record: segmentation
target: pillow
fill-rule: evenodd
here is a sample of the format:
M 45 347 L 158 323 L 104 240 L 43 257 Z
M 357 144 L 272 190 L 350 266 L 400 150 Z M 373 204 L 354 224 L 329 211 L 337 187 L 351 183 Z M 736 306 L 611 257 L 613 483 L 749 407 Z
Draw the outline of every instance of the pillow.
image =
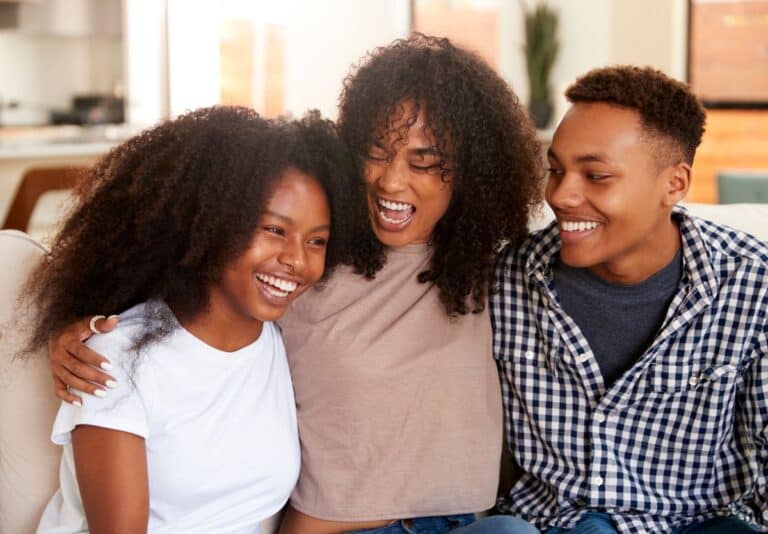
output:
M 46 350 L 27 359 L 15 359 L 16 355 L 24 345 L 26 339 L 23 330 L 35 310 L 18 305 L 19 292 L 28 274 L 45 253 L 45 248 L 25 234 L 14 230 L 2 230 L 0 234 L 0 254 L 3 270 L 0 279 L 0 532 L 24 534 L 34 532 L 46 504 L 58 487 L 58 470 L 62 450 L 50 441 L 51 428 L 59 402 L 53 394 Z

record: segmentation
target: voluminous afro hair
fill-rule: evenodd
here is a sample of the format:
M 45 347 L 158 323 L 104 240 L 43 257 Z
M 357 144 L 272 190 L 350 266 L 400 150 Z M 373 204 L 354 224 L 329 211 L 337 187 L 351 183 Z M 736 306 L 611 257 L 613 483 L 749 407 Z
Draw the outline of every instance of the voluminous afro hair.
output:
M 602 102 L 633 109 L 639 113 L 642 125 L 651 138 L 657 139 L 661 136 L 667 146 L 660 153 L 666 156 L 673 154 L 678 160 L 682 159 L 689 164 L 693 163 L 696 150 L 701 142 L 704 131 L 705 113 L 703 106 L 687 85 L 671 78 L 660 71 L 649 67 L 641 67 L 620 65 L 595 69 L 578 78 L 566 91 L 566 97 L 571 103 L 588 102 Z M 668 146 L 671 140 L 672 146 Z
M 487 299 L 490 271 L 501 243 L 507 241 L 518 245 L 526 235 L 529 215 L 540 199 L 542 173 L 540 151 L 531 122 L 511 89 L 497 73 L 475 54 L 456 47 L 447 39 L 415 34 L 407 39 L 399 40 L 371 52 L 346 79 L 340 99 L 339 122 L 340 134 L 350 148 L 362 176 L 366 156 L 377 140 L 393 131 L 403 140 L 409 133 L 392 127 L 403 114 L 404 104 L 413 104 L 415 112 L 408 122 L 413 125 L 420 110 L 425 110 L 425 133 L 433 139 L 442 159 L 440 172 L 444 180 L 450 174 L 453 192 L 448 210 L 437 224 L 431 243 L 433 251 L 430 267 L 419 275 L 419 282 L 437 284 L 445 311 L 451 316 L 482 311 Z M 354 250 L 353 262 L 357 271 L 372 279 L 386 260 L 384 247 L 369 228 Z
M 310 112 L 302 121 L 265 120 L 249 109 L 238 107 L 214 107 L 191 112 L 148 130 L 115 148 L 93 167 L 76 192 L 78 201 L 44 260 L 27 282 L 27 291 L 40 306 L 29 349 L 40 348 L 52 333 L 84 316 L 96 313 L 115 314 L 148 300 L 171 302 L 179 319 L 191 318 L 206 308 L 210 286 L 219 281 L 224 267 L 247 249 L 275 184 L 287 168 L 295 168 L 315 178 L 327 194 L 332 216 L 332 229 L 326 255 L 326 275 L 339 263 L 348 261 L 354 218 L 349 209 L 363 202 L 356 190 L 349 187 L 355 175 L 351 157 L 336 132 L 335 125 Z

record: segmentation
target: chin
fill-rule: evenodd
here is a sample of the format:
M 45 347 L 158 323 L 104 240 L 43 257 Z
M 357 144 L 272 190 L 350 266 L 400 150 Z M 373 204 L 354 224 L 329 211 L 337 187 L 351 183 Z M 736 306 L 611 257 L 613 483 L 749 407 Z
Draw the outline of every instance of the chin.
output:
M 560 259 L 564 264 L 574 268 L 589 268 L 595 266 L 598 262 L 593 258 L 586 257 L 582 256 L 584 255 L 564 253 L 561 249 L 560 255 Z
M 401 247 L 409 245 L 414 241 L 404 233 L 385 232 L 374 228 L 374 233 L 379 241 L 384 245 L 388 247 Z

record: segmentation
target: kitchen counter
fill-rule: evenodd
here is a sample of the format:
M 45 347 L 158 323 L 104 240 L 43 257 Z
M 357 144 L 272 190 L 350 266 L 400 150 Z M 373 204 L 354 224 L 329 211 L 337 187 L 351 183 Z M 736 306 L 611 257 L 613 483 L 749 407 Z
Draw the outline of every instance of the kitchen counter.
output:
M 137 128 L 126 125 L 104 125 L 100 126 L 52 126 L 30 127 L 10 127 L 0 128 L 0 160 L 45 158 L 58 157 L 98 157 L 136 132 Z
M 104 141 L 100 142 L 92 141 L 55 141 L 39 142 L 0 142 L 0 160 L 19 159 L 26 159 L 79 156 L 92 156 L 97 157 L 107 152 L 119 142 L 115 141 Z

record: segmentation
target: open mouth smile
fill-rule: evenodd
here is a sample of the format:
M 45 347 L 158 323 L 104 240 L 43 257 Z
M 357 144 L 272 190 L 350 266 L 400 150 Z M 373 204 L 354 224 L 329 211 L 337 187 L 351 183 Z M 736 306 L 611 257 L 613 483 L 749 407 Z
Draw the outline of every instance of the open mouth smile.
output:
M 269 275 L 260 273 L 256 273 L 256 277 L 261 283 L 261 287 L 271 296 L 277 299 L 286 299 L 300 286 L 297 282 L 278 277 L 273 275 Z
M 416 210 L 415 206 L 411 204 L 403 202 L 397 202 L 378 197 L 376 198 L 379 220 L 384 223 L 383 226 L 387 229 L 396 230 L 406 226 L 412 219 Z

